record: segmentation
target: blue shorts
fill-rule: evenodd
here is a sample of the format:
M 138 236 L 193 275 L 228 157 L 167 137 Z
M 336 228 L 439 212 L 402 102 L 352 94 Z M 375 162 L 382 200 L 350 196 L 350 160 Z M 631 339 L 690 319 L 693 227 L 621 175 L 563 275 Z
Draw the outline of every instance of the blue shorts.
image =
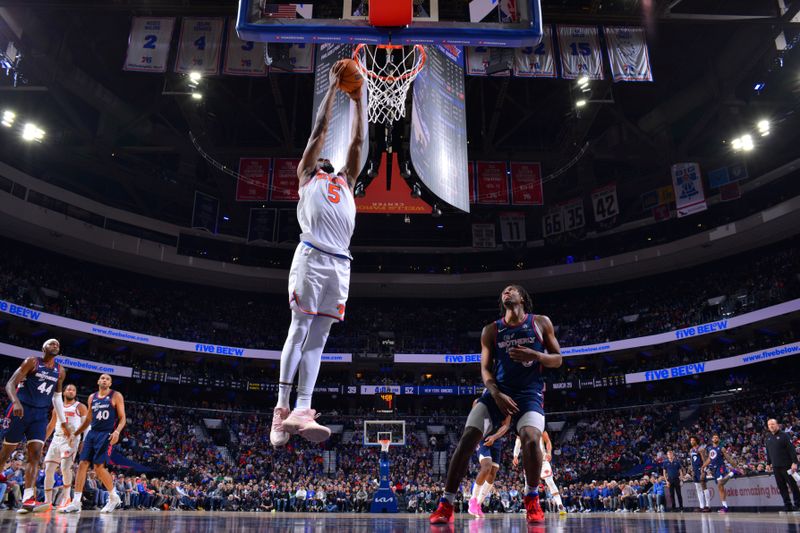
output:
M 693 481 L 697 483 L 698 483 L 705 480 L 705 476 L 703 474 L 699 469 L 695 469 L 693 472 Z
M 518 422 L 523 415 L 528 412 L 536 412 L 544 416 L 544 412 L 541 399 L 531 396 L 517 397 L 513 395 L 509 395 L 514 400 L 518 407 L 518 412 L 512 416 L 511 423 L 511 428 L 516 430 Z M 487 406 L 492 424 L 494 428 L 500 428 L 506 417 L 499 409 L 495 403 L 494 399 L 488 391 L 484 391 L 483 395 L 478 400 Z
M 4 434 L 4 442 L 10 444 L 16 444 L 22 442 L 23 438 L 30 442 L 39 442 L 44 443 L 46 435 L 46 429 L 50 419 L 50 407 L 42 408 L 23 404 L 24 413 L 22 418 L 13 415 L 13 404 L 6 410 L 5 417 L 2 421 L 2 430 Z
M 483 441 L 478 449 L 478 453 L 479 461 L 483 458 L 490 457 L 493 464 L 499 466 L 499 464 L 501 453 L 501 441 L 497 440 L 491 447 L 487 447 L 483 442 Z
M 724 465 L 722 465 L 712 470 L 713 477 L 718 481 L 728 478 L 733 477 L 734 474 Z
M 110 444 L 110 432 L 97 432 L 92 430 L 88 432 L 83 441 L 83 446 L 80 455 L 80 461 L 88 461 L 95 465 L 105 464 L 109 461 L 112 447 Z

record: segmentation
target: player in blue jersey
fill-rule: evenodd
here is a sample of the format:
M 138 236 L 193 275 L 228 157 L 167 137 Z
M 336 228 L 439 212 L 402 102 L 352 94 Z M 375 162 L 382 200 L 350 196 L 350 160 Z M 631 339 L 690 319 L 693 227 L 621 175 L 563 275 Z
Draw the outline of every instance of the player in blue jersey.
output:
M 725 486 L 730 479 L 734 477 L 734 473 L 728 469 L 726 463 L 733 465 L 735 461 L 724 450 L 720 445 L 720 440 L 719 435 L 715 434 L 712 437 L 712 446 L 707 448 L 707 457 L 703 466 L 709 468 L 712 475 L 717 482 L 722 508 L 718 511 L 721 513 L 728 513 L 728 508 Z
M 693 435 L 690 439 L 690 456 L 692 472 L 692 479 L 694 483 L 699 505 L 697 512 L 710 512 L 710 492 L 706 485 L 706 473 L 704 464 L 706 464 L 707 454 L 705 446 L 700 443 L 700 438 Z
M 498 430 L 481 442 L 476 451 L 480 468 L 473 485 L 472 492 L 468 505 L 468 512 L 477 518 L 481 518 L 484 516 L 481 506 L 485 498 L 492 494 L 493 484 L 500 467 L 503 440 L 501 440 L 509 430 L 511 425 L 511 417 L 507 416 Z M 492 428 L 492 421 L 487 418 L 484 422 L 484 434 L 488 434 Z M 478 402 L 477 398 L 473 404 Z
M 22 499 L 24 503 L 18 512 L 24 513 L 36 511 L 38 507 L 35 496 L 35 486 L 52 405 L 66 437 L 71 436 L 72 432 L 67 424 L 63 406 L 62 387 L 67 372 L 55 360 L 60 350 L 60 342 L 55 339 L 48 339 L 42 346 L 42 357 L 28 357 L 13 374 L 6 384 L 5 391 L 12 403 L 6 411 L 2 424 L 4 435 L 3 445 L 0 451 L 0 466 L 5 464 L 8 458 L 24 438 L 27 442 L 27 462 L 25 472 L 25 487 Z
M 517 285 L 510 285 L 502 291 L 500 299 L 502 318 L 484 327 L 481 337 L 481 372 L 486 390 L 469 414 L 464 432 L 450 462 L 444 495 L 437 509 L 430 517 L 430 522 L 434 524 L 453 522 L 453 502 L 460 483 L 466 473 L 470 457 L 484 435 L 484 420 L 489 417 L 497 428 L 506 416 L 512 416 L 512 425 L 521 439 L 524 470 L 526 474 L 525 501 L 528 522 L 544 522 L 544 514 L 539 503 L 538 489 L 543 459 L 539 443 L 545 422 L 543 404 L 543 368 L 557 368 L 562 364 L 562 359 L 552 323 L 547 316 L 532 314 L 532 300 L 525 289 Z
M 81 435 L 91 424 L 91 429 L 85 436 L 80 455 L 80 462 L 76 478 L 74 498 L 70 504 L 58 512 L 76 513 L 81 511 L 82 490 L 85 482 L 89 465 L 93 463 L 95 473 L 109 493 L 108 501 L 100 512 L 109 514 L 122 502 L 117 492 L 112 478 L 104 465 L 110 460 L 112 447 L 118 442 L 121 432 L 126 424 L 124 401 L 122 394 L 111 389 L 112 379 L 109 374 L 102 374 L 98 380 L 98 391 L 89 397 L 87 410 L 89 414 L 75 433 Z

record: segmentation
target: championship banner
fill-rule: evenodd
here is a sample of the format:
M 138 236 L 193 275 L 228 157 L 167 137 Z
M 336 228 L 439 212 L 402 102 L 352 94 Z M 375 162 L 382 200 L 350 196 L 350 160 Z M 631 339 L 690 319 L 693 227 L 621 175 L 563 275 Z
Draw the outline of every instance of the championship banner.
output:
M 510 162 L 512 205 L 543 205 L 543 189 L 541 167 L 541 163 Z
M 224 23 L 224 18 L 205 18 L 185 17 L 182 22 L 178 53 L 175 66 L 175 72 L 187 74 L 193 71 L 197 71 L 204 75 L 215 75 L 219 73 L 220 61 Z
M 527 47 L 515 49 L 514 76 L 519 77 L 546 78 L 557 78 L 555 54 L 553 40 L 553 32 L 550 25 L 543 27 L 543 33 L 541 43 L 535 47 Z
M 509 204 L 509 188 L 507 171 L 505 162 L 497 162 L 477 161 L 477 203 L 486 204 L 496 204 L 505 205 Z
M 487 68 L 490 62 L 490 51 L 489 47 L 480 46 L 480 47 L 465 47 L 466 57 L 466 74 L 473 76 L 487 76 Z M 491 75 L 494 77 L 506 77 L 511 75 L 511 70 L 504 70 Z
M 677 213 L 678 218 L 684 217 L 692 214 L 704 211 L 707 209 L 699 166 L 697 163 L 676 163 L 671 168 L 676 201 Z
M 469 199 L 470 203 L 476 203 L 475 177 L 475 161 L 468 161 L 468 181 Z
M 604 80 L 602 55 L 599 40 L 599 34 L 596 26 L 582 26 L 556 25 L 559 44 L 563 79 L 577 79 L 584 76 L 594 80 Z
M 265 63 L 265 48 L 266 44 L 252 41 L 244 41 L 239 38 L 235 28 L 236 24 L 236 20 L 231 20 L 228 25 L 227 42 L 224 62 L 223 73 L 227 75 L 263 77 L 267 75 L 267 67 Z
M 215 197 L 206 194 L 199 191 L 195 191 L 194 203 L 191 221 L 191 227 L 195 229 L 204 229 L 216 235 L 217 231 L 219 204 L 219 200 Z
M 297 175 L 297 170 L 300 160 L 298 159 L 275 158 L 272 172 L 271 193 L 270 201 L 284 201 L 295 202 L 299 200 L 298 190 L 299 182 Z
M 268 200 L 268 194 L 270 163 L 270 158 L 240 158 L 236 192 L 236 201 L 259 201 L 264 202 Z
M 653 79 L 644 29 L 640 27 L 604 27 L 607 51 L 612 72 L 613 82 L 625 81 L 652 82 Z
M 247 241 L 248 243 L 256 241 L 267 242 L 274 242 L 275 238 L 275 231 L 277 224 L 277 209 L 273 208 L 251 208 L 249 216 Z
M 313 73 L 315 62 L 315 52 L 313 44 L 301 43 L 288 44 L 288 61 L 292 68 L 291 70 L 286 70 L 279 68 L 274 64 L 268 68 L 270 73 L 289 73 L 293 74 L 304 73 Z
M 613 183 L 594 190 L 591 195 L 593 208 L 594 220 L 600 222 L 615 217 L 619 212 L 616 184 Z
M 162 73 L 166 72 L 172 37 L 175 21 L 175 17 L 133 17 L 127 52 L 123 70 L 130 71 Z

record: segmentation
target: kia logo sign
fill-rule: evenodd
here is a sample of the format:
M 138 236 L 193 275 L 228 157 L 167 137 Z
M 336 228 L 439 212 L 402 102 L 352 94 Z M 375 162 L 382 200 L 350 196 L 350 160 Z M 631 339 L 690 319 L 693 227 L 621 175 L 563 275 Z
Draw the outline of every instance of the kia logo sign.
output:
M 389 503 L 395 500 L 391 497 L 381 497 L 379 498 L 375 498 L 374 501 L 376 503 Z

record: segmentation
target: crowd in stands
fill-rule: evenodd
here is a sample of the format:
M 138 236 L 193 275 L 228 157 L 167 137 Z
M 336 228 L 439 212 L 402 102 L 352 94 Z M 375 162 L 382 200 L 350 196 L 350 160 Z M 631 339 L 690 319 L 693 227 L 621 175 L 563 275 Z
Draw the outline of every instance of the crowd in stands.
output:
M 362 445 L 363 416 L 339 416 L 332 421 L 344 425 L 344 432 L 319 445 L 294 437 L 285 448 L 275 449 L 269 445 L 270 417 L 255 413 L 203 411 L 138 403 L 129 399 L 127 409 L 129 421 L 116 452 L 141 467 L 115 472 L 115 483 L 126 508 L 336 512 L 367 510 L 377 485 L 378 449 Z M 608 410 L 585 415 L 578 413 L 565 417 L 567 427 L 575 431 L 551 434 L 554 443 L 553 464 L 565 505 L 573 511 L 616 511 L 659 510 L 665 503 L 661 464 L 670 448 L 684 463 L 688 474 L 689 436 L 698 436 L 705 442 L 718 433 L 738 476 L 771 472 L 763 449 L 766 419 L 777 416 L 800 449 L 800 422 L 795 384 L 789 384 L 784 392 L 765 390 L 735 395 L 714 403 L 698 406 L 682 417 L 674 405 L 656 405 L 649 408 Z M 430 415 L 406 418 L 406 446 L 390 448 L 393 487 L 404 510 L 423 513 L 434 510 L 443 486 L 444 469 L 434 469 L 434 453 L 449 458 L 464 425 L 464 414 L 432 409 Z M 493 494 L 483 502 L 485 512 L 514 512 L 521 509 L 522 469 L 511 465 L 512 436 L 505 441 Z M 4 467 L 0 482 L 0 501 L 12 508 L 20 504 L 22 447 Z M 83 494 L 86 508 L 103 506 L 109 494 L 91 474 Z M 455 504 L 464 511 L 478 466 L 474 460 Z M 444 425 L 445 434 L 427 435 L 426 430 L 429 424 Z M 56 498 L 65 495 L 58 476 Z
M 0 298 L 19 304 L 105 326 L 176 339 L 253 348 L 281 349 L 289 321 L 289 310 L 284 296 L 238 292 L 166 281 L 54 256 L 15 242 L 16 253 L 0 257 Z M 683 271 L 616 285 L 552 294 L 538 294 L 536 287 L 528 287 L 534 298 L 534 309 L 553 318 L 561 344 L 567 346 L 604 342 L 672 330 L 745 312 L 800 296 L 800 247 L 792 240 L 762 250 Z M 481 326 L 498 317 L 496 298 L 457 301 L 383 300 L 351 299 L 346 321 L 333 327 L 327 346 L 328 351 L 352 353 L 384 351 L 380 332 L 391 334 L 396 353 L 476 353 Z

